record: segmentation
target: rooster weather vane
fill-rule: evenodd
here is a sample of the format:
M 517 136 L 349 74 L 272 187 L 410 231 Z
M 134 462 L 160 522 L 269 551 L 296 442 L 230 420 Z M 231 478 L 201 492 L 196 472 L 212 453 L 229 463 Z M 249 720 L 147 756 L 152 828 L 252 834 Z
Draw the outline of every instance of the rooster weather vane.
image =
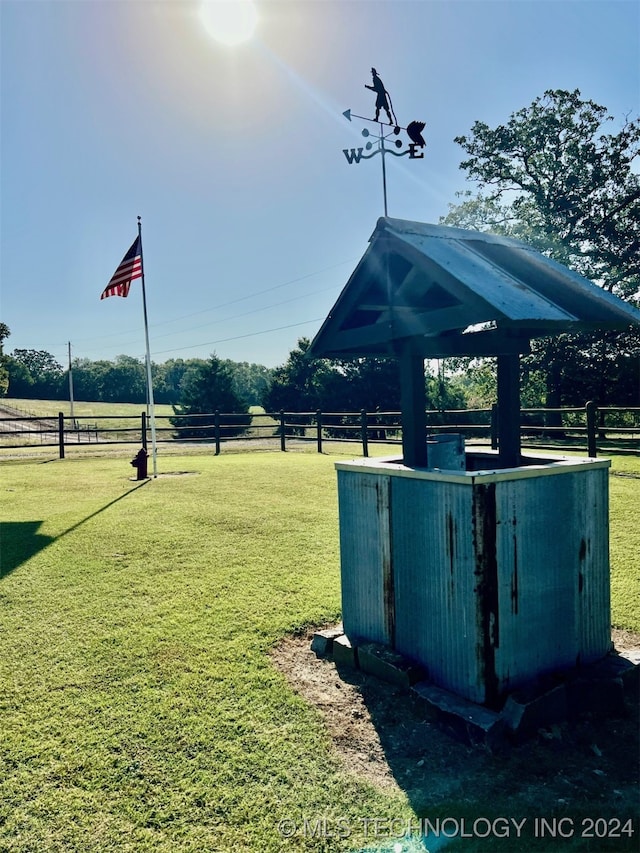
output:
M 364 84 L 366 88 L 376 93 L 375 118 L 371 119 L 353 114 L 349 108 L 342 114 L 350 121 L 354 118 L 377 124 L 379 128 L 379 134 L 375 141 L 368 140 L 365 147 L 342 149 L 348 164 L 359 164 L 361 160 L 370 159 L 380 153 L 382 161 L 383 190 L 384 200 L 384 215 L 387 216 L 387 202 L 385 158 L 388 153 L 398 157 L 409 155 L 409 159 L 421 159 L 425 156 L 421 150 L 426 144 L 422 134 L 425 127 L 425 122 L 412 121 L 405 128 L 398 125 L 390 96 L 376 70 L 371 68 L 372 85 Z M 385 141 L 393 136 L 399 137 L 401 131 L 405 131 L 411 141 L 405 150 L 398 152 L 389 147 L 385 146 Z M 388 132 L 384 132 L 385 125 L 379 121 L 381 109 L 386 113 L 389 125 L 393 129 Z M 399 149 L 403 147 L 404 143 L 401 139 L 396 138 L 393 145 Z M 368 138 L 372 133 L 365 127 L 362 131 L 362 137 Z M 364 149 L 370 151 L 375 145 L 375 149 L 369 154 L 363 154 Z

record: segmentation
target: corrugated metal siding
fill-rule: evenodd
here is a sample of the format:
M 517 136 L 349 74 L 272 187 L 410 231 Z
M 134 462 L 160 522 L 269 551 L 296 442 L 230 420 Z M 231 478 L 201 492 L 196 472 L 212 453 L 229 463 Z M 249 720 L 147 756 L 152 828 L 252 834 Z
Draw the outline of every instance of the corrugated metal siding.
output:
M 368 640 L 389 645 L 425 666 L 433 682 L 477 702 L 492 703 L 507 691 L 544 673 L 560 671 L 603 656 L 610 646 L 610 621 L 608 535 L 608 469 L 598 462 L 580 468 L 545 465 L 534 472 L 495 472 L 463 478 L 403 470 L 385 474 L 368 470 L 362 462 L 338 469 L 341 545 L 343 617 L 346 634 L 353 640 Z
M 400 234 L 401 238 L 418 249 L 423 255 L 436 263 L 457 281 L 474 293 L 478 294 L 503 315 L 511 320 L 533 320 L 558 321 L 576 320 L 576 317 L 539 293 L 526 286 L 522 281 L 475 252 L 462 240 L 425 238 L 420 236 Z
M 393 612 L 391 567 L 390 504 L 390 477 L 378 474 L 364 475 L 356 472 L 338 471 L 338 483 L 343 621 L 345 632 L 352 641 L 365 640 L 393 646 Z
M 596 469 L 559 476 L 498 483 L 496 489 L 497 519 L 501 534 L 498 539 L 500 645 L 496 652 L 496 673 L 503 690 L 525 682 L 535 673 L 558 671 L 604 656 L 610 645 L 610 614 L 609 591 L 607 469 Z
M 396 638 L 396 650 L 427 665 L 429 677 L 438 685 L 449 688 L 480 702 L 484 701 L 481 661 L 478 656 L 478 641 L 474 587 L 474 557 L 471 538 L 471 494 L 469 488 L 455 483 L 394 478 L 392 482 L 392 516 Z
M 497 544 L 500 582 L 499 593 L 500 646 L 496 651 L 496 673 L 501 684 L 511 687 L 530 679 L 533 674 L 568 668 L 575 664 L 577 640 L 575 593 L 577 581 L 577 546 L 575 540 L 576 520 L 571 512 L 575 502 L 574 475 L 567 475 L 498 483 L 496 487 L 497 518 L 501 531 Z
M 578 644 L 581 664 L 595 660 L 607 652 L 611 643 L 610 563 L 609 556 L 609 496 L 608 469 L 593 470 L 580 481 L 580 496 L 574 511 L 578 528 L 583 531 L 578 553 L 579 571 L 577 592 L 578 632 Z

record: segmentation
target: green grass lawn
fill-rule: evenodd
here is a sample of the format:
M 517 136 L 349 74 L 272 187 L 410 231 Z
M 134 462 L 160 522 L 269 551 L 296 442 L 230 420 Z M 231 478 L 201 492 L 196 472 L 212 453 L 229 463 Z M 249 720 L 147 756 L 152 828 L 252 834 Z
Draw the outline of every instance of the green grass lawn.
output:
M 353 775 L 335 757 L 319 712 L 294 693 L 269 659 L 268 651 L 286 634 L 338 619 L 340 607 L 337 503 L 333 457 L 317 454 L 265 452 L 161 458 L 160 478 L 136 484 L 123 458 L 6 461 L 0 464 L 2 520 L 0 598 L 0 851 L 161 852 L 356 850 L 367 845 L 364 836 L 282 839 L 277 822 L 321 815 L 359 826 L 363 815 L 400 819 L 413 815 L 406 795 L 384 794 Z M 636 520 L 640 480 L 611 476 L 612 620 L 619 626 L 640 632 L 638 584 L 640 543 Z M 622 461 L 620 471 L 640 474 L 638 457 Z M 457 804 L 462 813 L 474 807 L 468 799 Z
M 339 609 L 337 522 L 334 475 L 330 459 L 309 454 L 232 454 L 217 458 L 166 459 L 162 471 L 195 471 L 139 484 L 129 482 L 121 460 L 74 460 L 3 464 L 3 577 L 0 583 L 0 707 L 4 769 L 0 802 L 0 850 L 280 851 L 279 819 L 306 814 L 402 813 L 407 808 L 353 782 L 335 762 L 317 713 L 295 696 L 270 662 L 267 652 L 285 633 L 336 619 Z

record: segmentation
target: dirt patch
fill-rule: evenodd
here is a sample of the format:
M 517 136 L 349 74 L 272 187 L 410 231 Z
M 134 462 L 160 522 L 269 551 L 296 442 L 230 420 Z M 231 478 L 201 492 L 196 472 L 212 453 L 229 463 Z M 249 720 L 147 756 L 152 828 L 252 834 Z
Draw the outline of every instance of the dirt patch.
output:
M 512 805 L 535 805 L 541 814 L 560 808 L 570 810 L 600 804 L 619 816 L 636 816 L 639 785 L 639 719 L 637 702 L 628 701 L 623 715 L 614 718 L 588 713 L 577 722 L 551 726 L 524 743 L 511 746 L 499 754 L 457 742 L 424 718 L 409 693 L 361 672 L 345 668 L 338 670 L 332 661 L 317 657 L 310 649 L 311 635 L 287 639 L 273 651 L 273 660 L 295 690 L 320 711 L 335 751 L 349 771 L 386 791 L 404 790 L 418 815 L 451 799 L 464 804 L 501 802 L 507 798 Z M 614 630 L 613 637 L 617 650 L 640 654 L 640 635 Z
M 640 663 L 640 635 L 632 632 L 620 629 L 612 629 L 612 640 L 615 648 L 618 652 L 636 663 Z

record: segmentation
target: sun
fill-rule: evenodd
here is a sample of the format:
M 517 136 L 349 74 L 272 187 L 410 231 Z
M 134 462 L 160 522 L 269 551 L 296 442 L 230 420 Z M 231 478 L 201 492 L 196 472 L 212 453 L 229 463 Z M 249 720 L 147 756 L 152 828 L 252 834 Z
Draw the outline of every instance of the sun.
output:
M 199 16 L 207 32 L 217 41 L 226 45 L 237 45 L 250 39 L 254 32 L 257 24 L 258 18 L 256 7 L 253 0 L 201 0 L 199 12 Z

